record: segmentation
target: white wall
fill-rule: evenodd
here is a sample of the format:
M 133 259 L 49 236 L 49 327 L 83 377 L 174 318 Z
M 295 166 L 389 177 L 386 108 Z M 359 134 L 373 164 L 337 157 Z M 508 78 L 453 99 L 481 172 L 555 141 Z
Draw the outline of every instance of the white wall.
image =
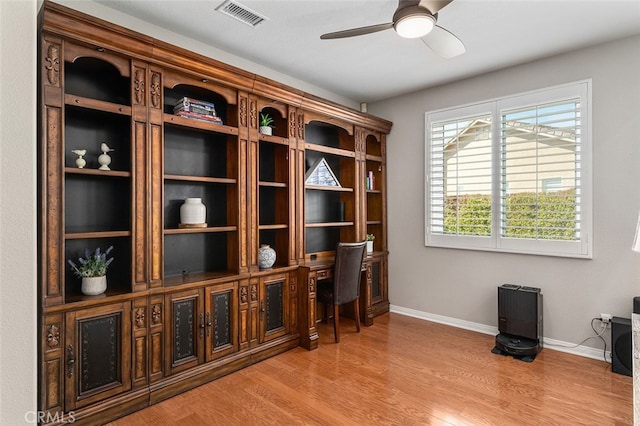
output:
M 640 56 L 640 37 L 635 37 L 558 56 L 372 104 L 369 111 L 393 121 L 393 129 L 387 140 L 388 172 L 389 264 L 390 302 L 397 309 L 412 310 L 422 316 L 431 316 L 482 325 L 489 329 L 497 327 L 497 286 L 507 283 L 541 287 L 544 299 L 544 335 L 548 338 L 576 344 L 592 334 L 590 319 L 603 313 L 630 318 L 633 296 L 640 295 L 640 256 L 630 250 L 640 203 Z M 585 260 L 424 247 L 424 112 L 488 99 L 587 78 L 593 79 L 593 93 L 594 259 Z M 598 341 L 592 340 L 587 345 L 603 347 Z
M 7 1 L 0 0 L 0 227 L 0 425 L 17 425 L 25 423 L 25 414 L 36 408 L 36 299 L 36 112 L 36 0 Z

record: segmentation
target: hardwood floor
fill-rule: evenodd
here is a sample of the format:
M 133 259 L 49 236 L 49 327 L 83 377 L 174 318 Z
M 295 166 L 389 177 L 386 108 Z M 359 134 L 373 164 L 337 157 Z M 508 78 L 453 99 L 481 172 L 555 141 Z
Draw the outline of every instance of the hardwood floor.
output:
M 318 350 L 310 352 L 297 348 L 108 424 L 112 426 L 145 425 L 159 426 L 168 425 L 420 425 L 632 425 L 632 378 L 611 372 L 610 364 L 545 348 L 531 364 L 491 353 L 494 337 L 396 314 L 387 314 L 376 318 L 374 326 L 364 328 L 356 335 L 354 323 L 346 319 L 341 322 L 341 343 L 334 344 L 331 324 L 319 324 L 320 342 Z

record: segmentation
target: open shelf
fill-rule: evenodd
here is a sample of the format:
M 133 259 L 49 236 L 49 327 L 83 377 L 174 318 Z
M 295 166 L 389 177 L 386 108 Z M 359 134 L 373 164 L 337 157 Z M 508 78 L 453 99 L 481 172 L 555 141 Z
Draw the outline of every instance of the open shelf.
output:
M 66 239 L 64 251 L 65 257 L 65 291 L 67 300 L 79 300 L 86 297 L 81 294 L 81 279 L 74 275 L 67 261 L 71 260 L 78 264 L 78 257 L 85 257 L 85 249 L 93 254 L 98 246 L 104 253 L 110 246 L 114 246 L 109 256 L 115 258 L 107 270 L 107 295 L 112 294 L 121 294 L 131 291 L 132 280 L 131 259 L 132 258 L 131 239 L 128 234 L 121 235 L 108 233 L 104 233 L 102 237 L 95 235 L 90 235 L 86 238 Z

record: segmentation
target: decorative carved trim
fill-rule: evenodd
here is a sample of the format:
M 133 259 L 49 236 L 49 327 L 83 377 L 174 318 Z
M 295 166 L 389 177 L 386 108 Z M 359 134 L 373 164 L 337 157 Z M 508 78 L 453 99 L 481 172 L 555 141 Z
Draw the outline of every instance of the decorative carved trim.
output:
M 315 293 L 316 291 L 316 278 L 314 277 L 309 277 L 309 292 L 311 293 Z
M 247 125 L 247 98 L 245 97 L 241 97 L 240 100 L 240 110 L 239 115 L 240 123 L 242 127 L 246 127 Z
M 152 308 L 152 312 L 151 316 L 152 320 L 152 324 L 155 325 L 161 323 L 162 319 L 162 312 L 161 305 L 159 304 L 154 304 Z
M 246 304 L 248 300 L 248 288 L 243 286 L 243 287 L 240 288 L 240 299 L 242 304 Z
M 145 73 L 143 69 L 139 68 L 135 70 L 134 81 L 134 90 L 135 96 L 134 96 L 136 104 L 144 104 L 145 84 Z
M 255 100 L 252 100 L 250 104 L 250 112 L 249 110 L 250 116 L 250 127 L 252 128 L 256 128 L 258 127 L 257 122 L 257 104 Z
M 290 279 L 290 291 L 293 295 L 296 291 L 297 285 L 297 279 L 295 276 L 291 276 Z
M 291 137 L 295 137 L 296 133 L 296 119 L 295 112 L 291 111 L 289 117 L 289 136 Z
M 57 325 L 53 324 L 49 327 L 47 334 L 47 344 L 49 348 L 53 349 L 58 347 L 59 346 L 60 336 L 59 328 Z
M 151 73 L 150 95 L 151 99 L 151 103 L 154 108 L 160 108 L 161 89 L 160 84 L 160 74 L 156 72 Z
M 137 328 L 144 328 L 145 326 L 145 308 L 141 307 L 140 307 L 136 310 L 135 315 L 135 324 Z
M 257 292 L 258 294 L 257 286 L 256 284 L 252 284 L 251 287 L 251 301 L 257 301 Z
M 298 116 L 298 138 L 300 139 L 304 139 L 304 116 L 301 112 Z
M 50 44 L 47 50 L 47 56 L 44 61 L 45 65 L 44 65 L 47 72 L 47 77 L 50 84 L 54 86 L 58 86 L 59 81 L 60 61 L 60 45 Z

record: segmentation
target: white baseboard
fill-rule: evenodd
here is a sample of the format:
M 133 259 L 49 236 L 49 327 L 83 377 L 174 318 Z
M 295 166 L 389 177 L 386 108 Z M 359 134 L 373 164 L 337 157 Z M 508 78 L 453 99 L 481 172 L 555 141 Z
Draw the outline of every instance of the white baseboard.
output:
M 416 310 L 395 305 L 390 305 L 390 311 L 394 313 L 443 324 L 480 333 L 496 336 L 499 332 L 497 327 L 487 325 L 426 312 Z M 602 361 L 604 361 L 603 354 L 604 350 L 586 346 L 577 346 L 572 343 L 544 337 L 543 344 L 545 349 L 555 350 Z M 611 351 L 606 351 L 606 361 L 610 363 L 611 355 Z

